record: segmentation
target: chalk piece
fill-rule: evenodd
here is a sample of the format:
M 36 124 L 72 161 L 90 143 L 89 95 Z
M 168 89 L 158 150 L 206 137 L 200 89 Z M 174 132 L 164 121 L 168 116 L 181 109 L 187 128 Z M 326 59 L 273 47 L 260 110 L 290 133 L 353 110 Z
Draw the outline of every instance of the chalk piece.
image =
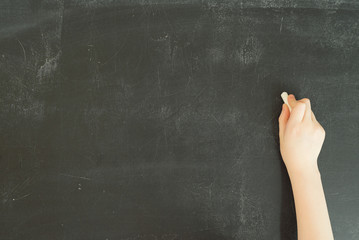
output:
M 281 95 L 282 98 L 285 104 L 288 104 L 286 105 L 290 108 L 289 109 L 291 113 L 291 108 L 288 102 L 288 93 L 287 92 L 283 92 Z

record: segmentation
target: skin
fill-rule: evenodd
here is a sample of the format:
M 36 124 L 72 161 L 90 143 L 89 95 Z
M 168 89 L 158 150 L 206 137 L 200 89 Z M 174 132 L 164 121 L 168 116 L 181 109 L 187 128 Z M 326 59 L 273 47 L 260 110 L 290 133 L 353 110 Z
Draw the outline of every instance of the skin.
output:
M 293 191 L 297 220 L 298 240 L 330 240 L 334 239 L 333 235 L 320 174 L 318 167 L 317 160 L 325 138 L 325 131 L 316 119 L 314 114 L 311 109 L 310 101 L 307 97 L 300 100 L 296 100 L 294 94 L 288 95 L 288 102 L 292 109 L 291 113 L 287 104 L 282 104 L 282 110 L 278 120 L 279 126 L 280 151 L 289 175 Z

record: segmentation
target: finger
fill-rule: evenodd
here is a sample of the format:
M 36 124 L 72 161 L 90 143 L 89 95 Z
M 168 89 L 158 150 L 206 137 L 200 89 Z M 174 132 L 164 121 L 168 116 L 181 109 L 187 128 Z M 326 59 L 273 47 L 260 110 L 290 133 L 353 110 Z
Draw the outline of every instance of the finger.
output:
M 297 101 L 304 103 L 306 106 L 305 113 L 303 119 L 304 120 L 308 120 L 306 121 L 312 120 L 312 116 L 311 115 L 312 113 L 310 100 L 308 98 L 304 98 L 302 99 Z
M 297 101 L 294 108 L 293 108 L 288 121 L 288 125 L 291 125 L 299 123 L 302 121 L 305 113 L 306 107 L 306 105 L 302 102 Z
M 285 104 L 282 104 L 282 110 L 278 120 L 279 122 L 279 136 L 280 140 L 283 139 L 283 136 L 286 125 L 290 115 L 289 111 L 289 107 Z
M 291 108 L 293 109 L 295 106 L 297 101 L 296 100 L 295 96 L 293 94 L 289 94 L 291 95 L 288 95 L 288 102 Z

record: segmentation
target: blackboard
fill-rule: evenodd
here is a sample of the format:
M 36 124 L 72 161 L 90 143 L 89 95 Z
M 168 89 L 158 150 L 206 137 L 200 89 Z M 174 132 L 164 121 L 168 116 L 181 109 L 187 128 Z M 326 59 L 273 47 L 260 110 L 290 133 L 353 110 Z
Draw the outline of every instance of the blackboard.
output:
M 283 91 L 295 94 L 297 98 L 309 98 L 317 118 L 326 131 L 326 139 L 318 160 L 335 238 L 348 240 L 359 238 L 359 147 L 359 41 L 359 4 L 350 0 L 332 1 L 191 1 L 29 0 L 5 0 L 0 3 L 0 239 L 121 239 L 125 240 L 224 239 L 296 239 L 295 209 L 289 179 L 279 153 L 278 120 L 282 102 L 279 94 Z

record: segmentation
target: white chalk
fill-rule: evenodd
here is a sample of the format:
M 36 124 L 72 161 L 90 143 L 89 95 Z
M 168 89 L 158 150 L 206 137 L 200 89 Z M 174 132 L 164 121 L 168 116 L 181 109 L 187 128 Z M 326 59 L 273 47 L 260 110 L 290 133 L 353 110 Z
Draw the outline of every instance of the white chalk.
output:
M 291 108 L 288 102 L 288 93 L 286 92 L 282 92 L 281 96 L 285 104 L 288 104 L 286 105 L 290 108 L 289 109 L 291 113 Z

